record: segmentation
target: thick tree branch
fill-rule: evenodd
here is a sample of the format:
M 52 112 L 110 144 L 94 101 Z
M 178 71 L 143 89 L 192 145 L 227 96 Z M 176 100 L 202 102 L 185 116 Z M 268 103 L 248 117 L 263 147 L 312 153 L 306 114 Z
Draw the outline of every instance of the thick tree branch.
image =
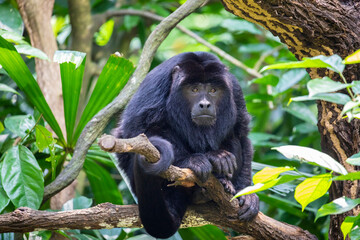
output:
M 185 182 L 195 182 L 205 190 L 205 195 L 214 201 L 201 204 L 192 205 L 188 210 L 183 220 L 181 227 L 191 227 L 212 224 L 224 227 L 228 227 L 240 233 L 246 234 L 258 239 L 272 239 L 276 240 L 287 239 L 316 239 L 316 237 L 298 227 L 279 222 L 264 215 L 260 212 L 254 220 L 250 222 L 243 222 L 238 220 L 237 213 L 239 210 L 239 205 L 237 199 L 231 201 L 232 195 L 225 192 L 220 182 L 213 175 L 204 183 L 197 179 L 191 170 L 171 166 L 168 170 L 163 173 L 163 177 L 181 184 Z M 121 206 L 108 203 L 104 203 L 88 209 L 59 212 L 50 212 L 33 210 L 29 208 L 20 208 L 11 213 L 0 215 L 0 232 L 26 232 L 38 230 L 83 229 L 94 229 L 124 227 L 142 227 L 137 206 L 135 205 Z M 99 141 L 100 147 L 107 151 L 126 152 L 134 152 L 143 154 L 147 159 L 151 158 L 154 162 L 159 159 L 159 152 L 148 140 L 145 135 L 141 135 L 131 139 L 117 139 L 112 136 L 103 136 Z
M 209 206 L 211 203 L 193 206 L 190 211 L 194 211 L 201 214 L 202 218 L 216 225 L 224 227 L 230 227 L 237 231 L 254 237 L 257 239 L 316 239 L 316 237 L 298 227 L 279 222 L 266 216 L 261 213 L 251 222 L 242 222 L 238 220 L 239 203 L 237 199 L 232 200 L 232 195 L 224 191 L 222 184 L 212 174 L 206 182 L 199 181 L 190 169 L 182 169 L 171 165 L 168 170 L 162 173 L 162 176 L 170 181 L 175 181 L 175 185 L 186 185 L 190 182 L 194 182 L 203 189 L 205 190 L 204 195 L 216 203 L 213 207 Z M 132 152 L 144 155 L 147 160 L 151 159 L 153 163 L 159 160 L 160 156 L 159 152 L 151 143 L 143 133 L 138 136 L 130 139 L 118 139 L 109 135 L 105 135 L 99 139 L 99 146 L 106 151 L 123 153 L 126 152 Z
M 60 191 L 71 183 L 75 179 L 82 168 L 87 151 L 95 140 L 101 134 L 111 118 L 114 115 L 124 108 L 126 104 L 135 92 L 142 81 L 145 77 L 149 69 L 152 60 L 158 47 L 176 25 L 183 19 L 190 14 L 196 9 L 206 2 L 206 0 L 189 0 L 161 22 L 150 35 L 146 42 L 137 67 L 127 84 L 118 96 L 95 116 L 88 123 L 82 132 L 76 145 L 72 160 L 70 162 L 52 183 L 45 187 L 44 198 L 45 200 Z
M 58 212 L 39 211 L 24 207 L 18 209 L 10 213 L 0 215 L 0 233 L 9 232 L 26 232 L 42 230 L 56 230 L 79 229 L 102 229 L 107 228 L 130 227 L 128 228 L 142 227 L 140 219 L 137 205 L 128 205 L 122 206 L 109 203 L 103 203 L 91 208 L 86 209 Z M 211 202 L 209 203 L 191 206 L 188 210 L 183 220 L 181 227 L 193 227 L 211 224 L 231 228 L 238 232 L 253 236 L 255 239 L 278 240 L 284 239 L 288 240 L 311 239 L 316 239 L 316 237 L 297 227 L 280 222 L 270 218 L 260 213 L 252 222 L 246 223 L 236 220 L 230 221 L 221 214 L 218 207 Z

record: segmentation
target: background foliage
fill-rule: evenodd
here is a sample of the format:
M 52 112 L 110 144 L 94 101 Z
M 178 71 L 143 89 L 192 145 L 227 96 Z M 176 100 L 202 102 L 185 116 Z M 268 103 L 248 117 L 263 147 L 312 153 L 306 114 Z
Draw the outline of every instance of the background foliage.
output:
M 133 70 L 132 64 L 123 58 L 129 59 L 136 65 L 145 41 L 157 22 L 137 16 L 127 16 L 110 19 L 100 27 L 93 37 L 93 44 L 92 60 L 102 72 L 92 76 L 89 89 L 81 89 L 88 104 L 79 104 L 79 99 L 86 58 L 81 53 L 62 51 L 58 52 L 54 60 L 60 63 L 63 88 L 67 138 L 65 139 L 48 109 L 45 100 L 39 100 L 33 57 L 48 58 L 39 50 L 31 47 L 15 2 L 0 0 L 0 33 L 2 46 L 7 46 L 8 51 L 14 55 L 8 62 L 2 61 L 0 71 L 0 209 L 2 213 L 13 211 L 17 207 L 26 205 L 34 208 L 49 209 L 49 201 L 41 204 L 43 188 L 55 178 L 64 162 L 71 159 L 72 150 L 82 129 L 92 116 L 114 98 L 124 85 Z M 258 192 L 261 202 L 261 209 L 266 215 L 308 230 L 320 239 L 325 239 L 328 231 L 328 217 L 319 218 L 313 225 L 318 209 L 329 200 L 326 192 L 318 199 L 303 207 L 294 198 L 295 186 L 305 178 L 327 173 L 325 168 L 304 164 L 287 158 L 271 148 L 287 145 L 296 145 L 320 150 L 320 136 L 317 129 L 317 113 L 315 101 L 294 101 L 288 104 L 291 99 L 309 94 L 306 85 L 310 79 L 305 69 L 272 69 L 262 73 L 258 79 L 230 62 L 223 60 L 233 74 L 238 78 L 244 92 L 248 110 L 252 116 L 250 137 L 255 149 L 253 169 L 254 174 L 265 167 L 276 167 L 289 166 L 291 171 L 295 169 L 299 175 L 281 185 L 274 185 L 266 191 Z M 262 28 L 239 18 L 225 11 L 220 2 L 212 1 L 184 20 L 180 24 L 258 72 L 265 65 L 297 60 L 278 39 Z M 88 153 L 82 174 L 78 177 L 77 197 L 64 205 L 62 210 L 84 208 L 98 203 L 109 202 L 116 204 L 125 204 L 134 203 L 132 196 L 113 163 L 111 155 L 101 151 L 94 145 Z M 176 9 L 183 1 L 154 0 L 150 1 L 126 1 L 122 4 L 108 0 L 95 0 L 90 2 L 93 16 L 112 9 L 134 9 L 152 12 L 164 17 Z M 187 51 L 209 51 L 209 49 L 197 42 L 192 38 L 175 29 L 162 44 L 152 64 L 154 66 L 174 55 Z M 148 238 L 143 230 L 133 229 L 58 231 L 62 235 L 81 239 L 85 238 L 98 239 L 143 239 Z M 67 1 L 56 0 L 52 21 L 53 29 L 60 49 L 67 50 L 71 44 L 69 16 Z M 223 239 L 227 236 L 237 236 L 234 232 L 228 230 L 224 231 L 214 226 L 206 226 L 198 228 L 181 229 L 174 239 Z M 52 235 L 48 232 L 33 232 L 31 236 L 37 235 L 47 239 Z M 52 126 L 58 138 L 46 129 L 47 124 Z M 108 133 L 117 124 L 115 119 L 107 129 Z M 25 63 L 14 53 L 13 44 Z M 124 58 L 111 54 L 116 51 L 122 53 Z M 19 65 L 26 74 L 19 75 Z M 7 234 L 1 237 L 12 239 L 12 235 Z M 357 206 L 358 202 L 349 203 L 349 206 Z M 13 61 L 19 61 L 11 70 Z M 120 65 L 124 67 L 116 70 L 114 66 Z M 8 45 L 4 39 L 12 43 Z M 5 53 L 2 49 L 0 55 Z

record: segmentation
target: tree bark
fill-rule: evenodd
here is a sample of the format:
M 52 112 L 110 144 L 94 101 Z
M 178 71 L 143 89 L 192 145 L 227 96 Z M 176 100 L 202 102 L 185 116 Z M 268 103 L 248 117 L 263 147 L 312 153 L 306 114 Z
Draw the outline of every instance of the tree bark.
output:
M 51 109 L 64 135 L 66 135 L 63 103 L 61 82 L 59 65 L 52 61 L 54 53 L 58 49 L 55 37 L 52 30 L 51 21 L 52 12 L 54 4 L 54 0 L 17 0 L 19 10 L 31 40 L 31 45 L 43 51 L 48 56 L 49 60 L 43 60 L 35 57 L 37 81 L 43 93 L 45 98 Z
M 262 26 L 270 31 L 289 47 L 290 51 L 300 60 L 304 57 L 312 57 L 318 55 L 329 55 L 338 54 L 343 58 L 360 48 L 360 2 L 356 1 L 326 0 L 303 0 L 299 1 L 285 0 L 272 0 L 268 1 L 256 0 L 222 0 L 226 9 L 236 15 Z M 355 172 L 357 168 L 346 163 L 345 160 L 350 156 L 358 152 L 360 147 L 360 120 L 354 120 L 349 123 L 340 116 L 342 105 L 322 101 L 318 101 L 318 128 L 321 135 L 321 141 L 322 151 L 330 155 L 345 166 L 349 172 Z M 359 198 L 359 181 L 335 181 L 330 190 L 330 200 L 343 196 L 354 198 Z M 359 214 L 358 208 L 341 215 L 331 216 L 329 239 L 343 239 L 340 226 L 346 216 Z M 346 66 L 344 73 L 349 82 L 360 78 L 360 65 Z M 320 69 L 312 69 L 308 71 L 312 78 L 321 77 L 326 75 L 339 82 L 339 77 L 328 70 Z
M 10 213 L 0 215 L 0 233 L 9 232 L 28 232 L 42 230 L 92 229 L 98 229 L 122 227 L 135 228 L 142 227 L 140 219 L 137 205 L 116 205 L 109 203 L 103 203 L 94 207 L 86 209 L 57 212 L 40 211 L 25 207 L 20 208 Z M 251 222 L 242 222 L 234 219 L 230 220 L 224 216 L 218 207 L 212 203 L 196 205 L 189 208 L 183 220 L 181 228 L 201 226 L 208 224 L 213 224 L 219 226 L 232 228 L 234 230 L 249 235 L 259 240 L 283 240 L 314 240 L 317 238 L 308 232 L 298 227 L 279 222 L 261 213 Z

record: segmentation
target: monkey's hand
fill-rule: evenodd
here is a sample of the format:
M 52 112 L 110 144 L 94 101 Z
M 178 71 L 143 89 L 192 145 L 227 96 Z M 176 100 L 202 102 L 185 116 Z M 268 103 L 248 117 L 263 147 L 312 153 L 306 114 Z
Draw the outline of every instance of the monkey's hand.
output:
M 192 170 L 196 176 L 200 181 L 205 182 L 209 177 L 212 171 L 212 166 L 205 154 L 197 153 L 198 154 L 193 154 L 176 165 L 179 167 L 184 168 L 188 168 Z
M 213 151 L 206 153 L 206 155 L 213 167 L 213 171 L 217 174 L 224 176 L 230 179 L 232 178 L 232 175 L 237 168 L 236 157 L 232 153 L 225 150 L 219 150 L 217 151 Z
M 238 198 L 240 207 L 238 214 L 239 219 L 243 221 L 249 221 L 253 219 L 258 213 L 259 209 L 259 200 L 258 196 L 254 193 L 253 194 L 245 195 Z

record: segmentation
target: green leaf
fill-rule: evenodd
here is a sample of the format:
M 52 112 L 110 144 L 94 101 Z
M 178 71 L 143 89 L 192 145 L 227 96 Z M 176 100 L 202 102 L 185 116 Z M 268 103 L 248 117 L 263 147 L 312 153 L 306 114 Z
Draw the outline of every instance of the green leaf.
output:
M 67 201 L 62 207 L 61 211 L 67 211 L 79 209 L 83 209 L 88 208 L 92 206 L 92 199 L 84 197 L 85 196 L 80 196 Z
M 313 96 L 302 96 L 291 98 L 291 101 L 296 101 L 294 102 L 301 101 L 318 100 L 322 100 L 335 103 L 337 104 L 341 104 L 343 105 L 350 101 L 351 101 L 351 99 L 348 95 L 341 93 L 320 93 L 322 94 L 317 94 Z
M 122 197 L 114 180 L 111 176 L 108 171 L 107 171 L 102 167 L 90 159 L 86 159 L 84 165 L 84 169 L 86 173 L 91 186 L 91 188 L 95 198 L 96 204 L 107 202 L 111 202 L 115 204 L 123 205 Z
M 290 62 L 280 63 L 267 66 L 263 67 L 260 72 L 271 69 L 286 69 L 305 68 L 327 68 L 336 72 L 340 73 L 342 72 L 344 68 L 344 64 L 342 64 L 342 58 L 337 55 L 328 56 L 324 56 L 320 55 L 312 58 L 305 58 L 304 57 L 302 61 Z
M 39 165 L 31 151 L 22 145 L 21 145 L 10 148 L 6 153 L 1 171 L 1 178 L 4 190 L 16 208 L 23 206 L 29 207 L 34 209 L 38 209 L 42 201 L 44 189 L 44 183 L 43 174 Z
M 99 31 L 94 34 L 96 44 L 100 46 L 105 46 L 108 42 L 110 39 L 113 32 L 114 26 L 114 20 L 112 19 L 110 19 L 102 25 L 99 29 Z
M 341 225 L 341 230 L 343 234 L 344 240 L 345 240 L 347 235 L 350 233 L 353 228 L 355 222 L 360 219 L 360 215 L 356 216 L 348 216 L 346 217 Z
M 301 175 L 283 175 L 278 178 L 271 180 L 265 183 L 259 183 L 252 186 L 247 187 L 243 189 L 234 196 L 233 199 L 234 199 L 240 196 L 255 193 L 261 191 L 263 191 L 275 186 L 278 185 L 288 182 L 292 181 L 301 177 L 304 177 Z
M 17 34 L 22 35 L 24 30 L 24 25 L 20 14 L 18 10 L 11 5 L 10 3 L 6 2 L 1 2 L 0 7 L 0 28 L 17 33 Z
M 308 76 L 308 73 L 303 69 L 293 69 L 288 71 L 281 76 L 278 84 L 276 85 L 275 90 L 276 93 L 280 93 L 285 91 L 292 87 L 307 76 Z
M 342 115 L 354 109 L 359 108 L 360 104 L 360 98 L 358 97 L 356 97 L 355 101 L 350 101 L 345 104 L 343 110 L 342 109 L 341 115 Z
M 6 128 L 18 136 L 22 138 L 26 136 L 26 135 L 35 125 L 36 124 L 34 119 L 33 116 L 29 115 L 17 115 L 19 116 L 15 116 L 7 117 L 4 122 Z
M 332 179 L 335 180 L 349 180 L 353 181 L 356 180 L 360 180 L 360 173 L 359 171 L 357 172 L 352 172 L 345 175 L 336 176 Z
M 317 118 L 314 113 L 310 110 L 308 106 L 302 103 L 300 103 L 296 102 L 291 104 L 286 108 L 284 110 L 289 113 L 302 120 L 313 125 L 316 125 L 317 123 Z
M 265 168 L 258 172 L 253 176 L 253 183 L 255 184 L 260 183 L 264 183 L 271 180 L 276 179 L 281 173 L 294 170 L 296 168 L 286 167 L 281 167 L 275 168 L 265 167 Z
M 342 73 L 345 67 L 345 66 L 342 62 L 342 58 L 336 54 L 329 56 L 324 56 L 322 55 L 316 56 L 310 59 L 319 59 L 323 61 L 323 62 L 328 64 L 332 67 L 327 68 L 334 71 L 338 73 Z
M 352 86 L 352 91 L 353 91 L 355 95 L 359 95 L 360 93 L 360 81 L 353 81 L 351 82 Z
M 26 44 L 21 44 L 23 45 L 15 45 L 15 47 L 18 52 L 18 53 L 27 55 L 31 57 L 36 57 L 44 60 L 48 60 L 48 56 L 42 51 L 39 49 L 35 48 L 30 45 Z
M 305 207 L 310 203 L 316 200 L 325 194 L 330 187 L 332 182 L 332 176 L 330 173 L 326 173 L 309 178 L 306 179 L 296 187 L 294 196 L 297 201 L 302 205 L 302 211 L 304 211 Z
M 43 151 L 51 145 L 55 145 L 55 141 L 53 137 L 51 132 L 44 127 L 40 125 L 37 125 L 35 128 L 36 140 L 36 145 L 41 153 Z
M 260 71 L 261 72 L 272 69 L 286 69 L 305 68 L 329 68 L 332 66 L 328 64 L 319 59 L 304 58 L 303 61 L 301 61 L 287 62 L 274 64 L 263 67 Z
M 345 64 L 353 64 L 360 63 L 360 49 L 356 51 L 345 58 L 343 62 Z
M 317 212 L 316 216 L 315 221 L 320 217 L 326 216 L 328 215 L 339 214 L 344 213 L 352 209 L 357 206 L 360 202 L 360 198 L 355 199 L 351 199 L 344 196 L 339 198 L 338 198 L 329 203 L 322 206 L 320 208 Z
M 301 161 L 303 161 L 323 167 L 331 171 L 333 171 L 343 175 L 346 175 L 347 173 L 346 169 L 339 163 L 330 156 L 317 150 L 311 148 L 299 146 L 290 145 L 286 145 L 286 146 L 271 148 L 278 151 L 286 157 L 286 158 L 291 159 L 295 159 Z
M 3 124 L 2 123 L 1 121 L 0 124 L 0 133 L 4 131 L 5 129 Z M 1 149 L 1 148 L 0 147 L 0 149 Z
M 336 82 L 331 79 L 327 77 L 325 77 L 321 79 L 317 78 L 312 80 L 307 83 L 307 87 L 309 91 L 309 95 L 310 97 L 321 93 L 328 93 L 337 91 L 345 88 L 351 86 L 351 84 L 344 84 L 340 82 Z
M 354 228 L 349 234 L 350 239 L 352 240 L 356 240 L 360 239 L 360 228 Z
M 360 166 L 360 152 L 358 153 L 357 153 L 353 155 L 346 160 L 346 162 L 352 165 L 359 166 Z
M 60 68 L 62 85 L 64 108 L 65 121 L 67 136 L 67 143 L 72 146 L 75 142 L 72 142 L 73 138 L 77 115 L 78 108 L 81 89 L 84 71 L 86 59 L 86 54 L 84 53 L 73 51 L 57 51 L 54 56 L 54 61 L 60 63 Z
M 85 108 L 81 117 L 78 125 L 76 129 L 74 137 L 73 142 L 76 142 L 81 132 L 87 123 L 91 118 L 109 103 L 118 95 L 120 91 L 125 85 L 134 70 L 133 64 L 129 61 L 114 54 L 110 56 L 110 57 L 103 69 L 98 79 L 93 92 Z
M 267 75 L 263 77 L 255 79 L 250 82 L 252 84 L 254 83 L 259 84 L 275 86 L 278 84 L 279 80 L 279 78 L 277 76 L 270 74 L 268 75 Z
M 0 82 L 0 91 L 2 91 L 11 92 L 20 96 L 21 96 L 17 91 L 10 87 L 4 84 L 1 84 Z
M 59 126 L 44 97 L 37 83 L 21 57 L 12 44 L 11 44 L 1 37 L 0 38 L 0 64 L 3 67 L 18 86 L 25 94 L 33 105 L 42 113 L 45 119 L 49 124 L 59 138 L 61 142 L 65 142 L 63 135 Z
M 122 228 L 113 228 L 111 229 L 99 229 L 99 231 L 103 237 L 107 240 L 114 240 L 118 239 L 118 238 L 120 235 L 122 231 Z
M 1 177 L 0 180 L 0 213 L 7 207 L 10 202 L 10 198 L 7 195 L 3 187 L 1 181 Z M 0 163 L 0 170 L 2 165 Z

